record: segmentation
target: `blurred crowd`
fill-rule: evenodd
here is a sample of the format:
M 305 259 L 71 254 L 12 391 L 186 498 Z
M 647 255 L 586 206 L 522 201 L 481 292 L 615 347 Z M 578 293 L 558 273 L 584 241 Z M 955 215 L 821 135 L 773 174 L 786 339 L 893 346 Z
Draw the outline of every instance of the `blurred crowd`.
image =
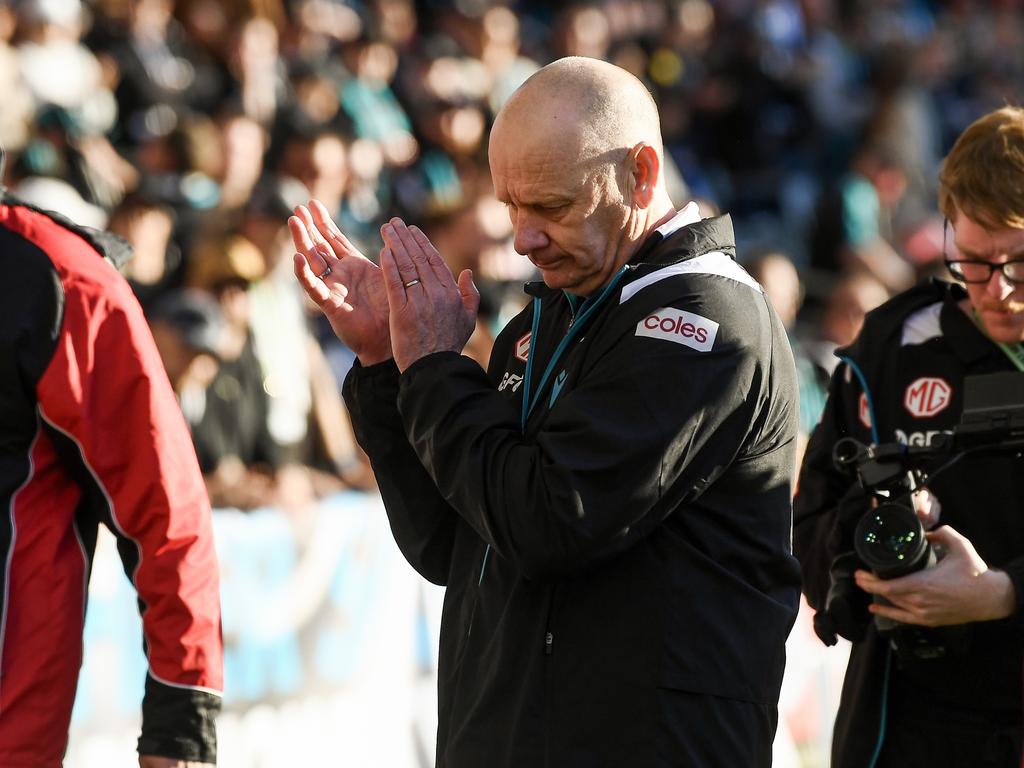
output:
M 557 57 L 576 54 L 607 59 L 647 82 L 660 105 L 673 200 L 699 199 L 707 215 L 727 210 L 735 219 L 741 258 L 764 284 L 792 333 L 802 379 L 803 427 L 808 431 L 819 416 L 834 348 L 851 340 L 864 313 L 891 293 L 941 268 L 945 228 L 934 203 L 937 165 L 954 137 L 977 115 L 1006 103 L 1019 103 L 1024 71 L 1024 19 L 1015 0 L 613 0 L 579 3 L 484 0 L 0 0 L 0 143 L 6 150 L 4 181 L 19 197 L 88 225 L 109 228 L 135 246 L 126 274 L 147 314 L 191 431 L 215 505 L 246 509 L 271 503 L 291 508 L 344 487 L 367 488 L 374 481 L 353 438 L 337 389 L 353 359 L 306 303 L 293 278 L 287 218 L 295 204 L 319 198 L 366 256 L 377 258 L 380 225 L 395 214 L 422 226 L 455 272 L 471 266 L 484 295 L 480 324 L 467 352 L 485 363 L 492 335 L 521 304 L 521 283 L 532 276 L 530 263 L 512 251 L 508 215 L 492 194 L 486 159 L 487 129 L 503 101 L 533 70 Z

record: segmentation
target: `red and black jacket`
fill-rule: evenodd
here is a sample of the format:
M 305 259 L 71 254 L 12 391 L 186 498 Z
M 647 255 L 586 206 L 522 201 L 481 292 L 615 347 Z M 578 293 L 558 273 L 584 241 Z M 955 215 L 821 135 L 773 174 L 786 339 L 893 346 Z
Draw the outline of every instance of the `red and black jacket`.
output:
M 0 441 L 0 677 L 0 766 L 60 766 L 82 657 L 82 637 L 88 581 L 99 522 L 114 532 L 125 571 L 138 592 L 148 666 L 139 753 L 213 762 L 216 751 L 214 717 L 219 709 L 223 682 L 217 563 L 213 543 L 209 502 L 186 427 L 140 307 L 115 265 L 128 256 L 127 246 L 112 236 L 84 229 L 4 195 L 0 197 Z

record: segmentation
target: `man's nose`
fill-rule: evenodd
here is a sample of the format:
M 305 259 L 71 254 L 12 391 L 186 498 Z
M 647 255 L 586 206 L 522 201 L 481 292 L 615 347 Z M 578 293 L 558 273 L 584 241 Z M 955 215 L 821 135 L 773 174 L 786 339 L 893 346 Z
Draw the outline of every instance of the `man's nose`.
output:
M 541 249 L 548 245 L 549 239 L 540 221 L 535 217 L 520 211 L 513 222 L 514 238 L 514 248 L 517 253 L 524 256 Z
M 986 293 L 992 297 L 1001 300 L 1007 298 L 1013 291 L 1015 286 L 1006 277 L 1002 269 L 993 269 L 989 279 L 986 285 Z

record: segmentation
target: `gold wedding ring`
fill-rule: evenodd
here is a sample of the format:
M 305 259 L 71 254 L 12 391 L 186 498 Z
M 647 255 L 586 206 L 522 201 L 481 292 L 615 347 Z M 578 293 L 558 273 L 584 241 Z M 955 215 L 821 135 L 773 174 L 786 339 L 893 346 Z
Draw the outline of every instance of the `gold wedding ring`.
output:
M 419 278 L 414 279 L 404 283 L 404 287 L 407 289 L 410 287 L 420 283 L 421 282 Z

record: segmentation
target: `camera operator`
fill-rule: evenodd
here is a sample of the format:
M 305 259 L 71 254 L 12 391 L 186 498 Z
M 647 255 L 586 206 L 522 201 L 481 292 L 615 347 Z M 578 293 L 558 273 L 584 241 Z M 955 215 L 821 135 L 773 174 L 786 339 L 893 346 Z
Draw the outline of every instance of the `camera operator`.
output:
M 940 523 L 926 537 L 940 557 L 936 565 L 885 580 L 858 563 L 845 568 L 854 556 L 854 528 L 873 503 L 849 475 L 833 466 L 833 445 L 846 436 L 864 443 L 900 442 L 927 446 L 960 422 L 965 376 L 1024 369 L 1024 109 L 1006 107 L 978 119 L 958 138 L 940 173 L 939 205 L 947 220 L 946 261 L 956 283 L 933 281 L 900 294 L 870 314 L 857 341 L 838 353 L 843 362 L 833 376 L 826 410 L 808 445 L 795 504 L 794 549 L 801 561 L 807 601 L 818 612 L 815 627 L 826 642 L 834 642 L 834 615 L 857 616 L 855 631 L 840 630 L 853 644 L 834 732 L 832 762 L 834 768 L 950 766 L 1017 768 L 1021 765 L 1024 567 L 1024 460 L 1019 451 L 967 456 L 928 483 L 931 494 L 916 494 L 942 507 Z M 880 632 L 880 621 L 898 622 L 894 630 Z

